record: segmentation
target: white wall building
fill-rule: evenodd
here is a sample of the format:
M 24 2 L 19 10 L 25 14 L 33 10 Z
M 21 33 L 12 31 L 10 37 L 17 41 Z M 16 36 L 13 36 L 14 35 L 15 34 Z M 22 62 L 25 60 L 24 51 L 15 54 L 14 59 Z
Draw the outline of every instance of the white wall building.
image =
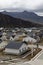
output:
M 2 41 L 0 44 L 0 50 L 3 50 L 8 43 L 7 41 Z
M 23 42 L 24 41 L 32 43 L 36 43 L 37 41 L 37 40 L 33 38 L 28 36 L 28 37 L 23 38 Z
M 27 44 L 22 42 L 15 42 L 13 41 L 9 43 L 6 47 L 4 51 L 5 53 L 10 54 L 20 55 L 27 51 L 28 49 Z

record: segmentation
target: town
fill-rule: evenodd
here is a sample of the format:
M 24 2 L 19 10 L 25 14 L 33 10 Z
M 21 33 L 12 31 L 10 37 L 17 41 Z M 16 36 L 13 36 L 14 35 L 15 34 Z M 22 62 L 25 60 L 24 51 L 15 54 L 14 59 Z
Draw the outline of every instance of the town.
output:
M 43 43 L 43 27 L 38 27 L 40 28 L 35 27 L 29 28 L 17 28 L 19 27 L 13 28 L 8 28 L 0 27 L 0 63 L 2 63 L 4 65 L 9 65 L 7 64 L 12 65 L 10 64 L 15 65 L 15 64 L 20 65 L 17 63 L 26 62 L 24 61 L 29 61 L 33 58 L 40 52 L 41 52 L 42 48 L 38 47 L 41 45 L 42 47 Z

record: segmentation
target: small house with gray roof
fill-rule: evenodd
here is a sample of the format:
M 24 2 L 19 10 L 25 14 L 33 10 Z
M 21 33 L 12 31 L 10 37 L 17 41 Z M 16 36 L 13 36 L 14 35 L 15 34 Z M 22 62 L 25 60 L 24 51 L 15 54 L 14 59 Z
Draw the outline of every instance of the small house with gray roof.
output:
M 5 48 L 4 52 L 8 54 L 11 54 L 20 55 L 24 53 L 28 50 L 27 44 L 24 42 L 17 42 L 11 41 L 13 42 L 9 42 L 7 46 Z

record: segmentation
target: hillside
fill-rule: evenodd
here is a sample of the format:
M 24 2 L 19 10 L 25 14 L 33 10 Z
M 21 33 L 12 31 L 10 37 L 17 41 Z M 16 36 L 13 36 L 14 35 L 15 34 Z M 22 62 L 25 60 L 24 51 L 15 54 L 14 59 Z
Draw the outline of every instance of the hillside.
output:
M 20 19 L 11 17 L 11 16 L 4 14 L 0 13 L 0 28 L 1 26 L 6 27 L 32 27 L 37 26 L 35 27 L 43 26 L 43 25 L 31 22 L 32 21 L 27 21 Z
M 34 22 L 41 23 L 43 24 L 43 16 L 39 16 L 33 12 L 26 12 L 28 11 L 20 12 L 7 12 L 5 11 L 1 13 L 9 15 L 15 18 L 19 18 L 25 20 Z

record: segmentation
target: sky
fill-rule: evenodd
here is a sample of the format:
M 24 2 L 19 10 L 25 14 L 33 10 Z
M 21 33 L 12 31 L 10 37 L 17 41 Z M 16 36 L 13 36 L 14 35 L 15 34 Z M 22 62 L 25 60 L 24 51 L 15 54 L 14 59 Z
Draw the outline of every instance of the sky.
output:
M 42 16 L 43 16 L 43 0 L 0 0 L 0 13 L 1 11 L 14 12 L 21 12 L 25 10 L 25 11 L 34 12 L 39 15 Z

